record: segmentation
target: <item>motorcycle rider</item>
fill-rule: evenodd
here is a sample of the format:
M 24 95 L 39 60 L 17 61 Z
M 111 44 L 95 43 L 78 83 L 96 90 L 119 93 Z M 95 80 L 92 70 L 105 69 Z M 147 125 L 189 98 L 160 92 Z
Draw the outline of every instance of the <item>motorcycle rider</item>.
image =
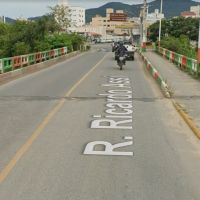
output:
M 127 49 L 126 48 L 123 44 L 123 42 L 120 42 L 119 45 L 116 50 L 117 59 L 117 63 L 119 63 L 119 58 L 121 57 L 125 57 L 127 53 Z M 126 64 L 126 59 L 124 59 L 124 64 Z

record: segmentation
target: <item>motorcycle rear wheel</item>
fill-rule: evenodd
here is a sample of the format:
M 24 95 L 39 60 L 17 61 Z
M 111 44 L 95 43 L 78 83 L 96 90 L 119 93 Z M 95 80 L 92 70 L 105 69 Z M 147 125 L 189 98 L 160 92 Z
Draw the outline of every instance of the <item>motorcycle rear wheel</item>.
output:
M 122 70 L 123 64 L 124 63 L 120 63 L 119 66 L 120 66 L 120 70 Z

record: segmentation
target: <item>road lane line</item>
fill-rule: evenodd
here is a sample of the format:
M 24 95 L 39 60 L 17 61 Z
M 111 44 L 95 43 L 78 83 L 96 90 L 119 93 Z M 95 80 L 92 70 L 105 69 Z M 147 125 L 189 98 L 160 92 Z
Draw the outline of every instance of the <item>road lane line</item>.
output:
M 20 149 L 19 149 L 15 155 L 10 161 L 5 168 L 1 171 L 0 176 L 0 183 L 7 177 L 10 172 L 14 167 L 20 159 L 26 152 L 41 133 L 44 129 L 48 123 L 52 118 L 58 111 L 60 109 L 64 102 L 64 99 L 62 99 L 54 108 L 45 118 L 43 121 L 32 134 L 30 138 L 26 141 L 26 143 L 22 145 Z
M 107 53 L 93 68 L 80 79 L 66 94 L 65 97 L 69 97 L 74 90 L 82 83 L 80 82 L 83 82 L 87 77 L 88 76 L 100 65 L 107 56 L 109 53 Z
M 10 173 L 17 163 L 22 157 L 29 149 L 33 143 L 41 134 L 44 129 L 49 123 L 50 121 L 61 108 L 64 104 L 66 100 L 65 99 L 61 99 L 58 103 L 48 114 L 41 123 L 32 134 L 28 140 L 24 143 L 9 162 L 3 169 L 0 173 L 0 183 L 2 183 Z M 109 53 L 107 53 L 96 65 L 92 67 L 92 69 L 88 72 L 76 83 L 72 87 L 65 95 L 65 97 L 69 97 L 74 90 L 93 72 L 98 66 L 102 63 Z

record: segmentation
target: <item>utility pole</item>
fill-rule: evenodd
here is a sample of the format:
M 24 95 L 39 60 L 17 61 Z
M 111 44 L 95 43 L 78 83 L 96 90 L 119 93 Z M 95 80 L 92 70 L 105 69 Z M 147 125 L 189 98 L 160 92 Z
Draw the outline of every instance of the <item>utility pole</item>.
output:
M 141 18 L 142 34 L 142 38 L 141 36 L 142 40 L 142 43 L 141 48 L 142 46 L 142 51 L 146 51 L 147 34 L 147 28 L 146 24 L 147 14 L 147 0 L 144 0 L 144 4 L 143 9 L 141 15 L 142 15 Z
M 142 47 L 143 33 L 143 11 L 141 8 L 140 13 L 140 43 L 142 49 Z
M 199 32 L 198 45 L 197 59 L 197 60 L 200 67 L 200 17 L 199 19 Z M 199 15 L 200 13 L 200 8 L 199 10 Z
M 160 47 L 161 38 L 161 34 L 162 22 L 162 18 L 161 18 L 160 19 L 159 24 L 159 35 L 158 46 Z M 161 16 L 162 14 L 163 4 L 163 0 L 161 0 L 160 14 L 160 17 L 161 17 Z

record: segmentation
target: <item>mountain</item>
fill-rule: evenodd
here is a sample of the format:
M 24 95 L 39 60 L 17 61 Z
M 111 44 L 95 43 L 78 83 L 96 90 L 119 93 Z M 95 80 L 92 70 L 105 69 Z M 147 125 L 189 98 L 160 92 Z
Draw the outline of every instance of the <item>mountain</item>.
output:
M 138 17 L 139 15 L 141 6 L 143 6 L 143 4 L 131 5 L 126 4 L 117 2 L 110 2 L 112 3 L 108 3 L 98 8 L 88 9 L 86 11 L 86 22 L 89 23 L 94 16 L 98 15 L 105 16 L 106 14 L 106 9 L 108 8 L 112 8 L 115 10 L 119 10 L 117 9 L 124 10 L 129 16 L 130 17 Z M 176 16 L 180 16 L 181 12 L 188 10 L 190 10 L 190 7 L 193 6 L 199 5 L 199 3 L 191 0 L 163 0 L 163 11 L 165 15 L 166 18 L 168 18 Z M 155 9 L 160 9 L 160 0 L 156 0 L 148 4 L 149 6 L 149 12 L 154 12 Z
M 5 17 L 6 24 L 7 23 L 12 23 L 16 22 L 16 19 L 8 18 L 10 17 Z M 33 21 L 35 21 L 41 18 L 41 16 L 37 16 L 39 17 L 32 17 L 28 18 L 28 20 Z
M 7 23 L 14 23 L 16 20 L 13 19 L 8 17 L 5 17 L 6 24 Z
M 35 17 L 31 17 L 27 19 L 31 21 L 36 21 L 42 17 L 43 16 L 39 16 Z

